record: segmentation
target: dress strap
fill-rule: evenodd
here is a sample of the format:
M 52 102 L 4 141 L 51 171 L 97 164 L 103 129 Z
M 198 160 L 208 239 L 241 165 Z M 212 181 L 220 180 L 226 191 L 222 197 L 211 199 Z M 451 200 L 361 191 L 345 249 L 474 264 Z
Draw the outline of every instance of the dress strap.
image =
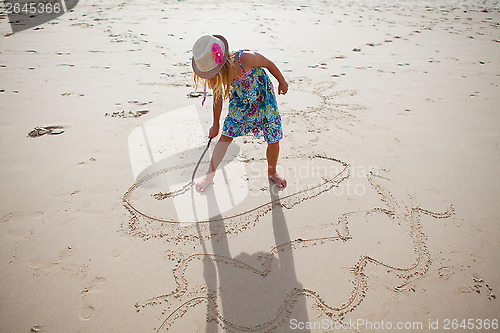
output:
M 240 56 L 243 51 L 248 51 L 245 49 L 241 50 L 239 50 L 237 55 L 238 57 L 238 61 L 241 68 L 244 74 L 246 72 L 242 65 Z

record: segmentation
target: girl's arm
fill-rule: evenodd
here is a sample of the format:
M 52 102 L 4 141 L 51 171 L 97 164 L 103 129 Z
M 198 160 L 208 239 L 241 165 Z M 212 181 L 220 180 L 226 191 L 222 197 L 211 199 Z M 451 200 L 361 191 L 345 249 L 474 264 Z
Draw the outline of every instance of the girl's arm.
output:
M 220 118 L 222 110 L 223 102 L 222 96 L 215 97 L 214 95 L 213 104 L 213 124 L 209 131 L 209 138 L 213 138 L 217 136 L 219 132 L 220 124 Z
M 286 94 L 288 89 L 288 84 L 284 78 L 282 74 L 276 65 L 272 61 L 268 59 L 264 56 L 256 52 L 245 51 L 241 55 L 242 62 L 249 67 L 262 67 L 267 68 L 272 75 L 276 78 L 279 84 L 278 89 L 278 94 Z

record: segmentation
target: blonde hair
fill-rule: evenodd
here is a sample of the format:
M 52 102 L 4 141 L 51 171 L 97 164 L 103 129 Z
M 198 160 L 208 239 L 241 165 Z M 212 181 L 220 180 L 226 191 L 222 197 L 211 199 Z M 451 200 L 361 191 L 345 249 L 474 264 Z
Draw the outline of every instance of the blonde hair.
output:
M 231 81 L 234 76 L 235 70 L 234 59 L 236 52 L 233 51 L 229 53 L 228 57 L 220 70 L 214 77 L 209 79 L 205 79 L 200 77 L 194 72 L 195 91 L 198 89 L 198 85 L 207 86 L 213 91 L 214 98 L 222 97 L 223 99 L 227 99 L 229 96 L 229 92 L 231 84 Z

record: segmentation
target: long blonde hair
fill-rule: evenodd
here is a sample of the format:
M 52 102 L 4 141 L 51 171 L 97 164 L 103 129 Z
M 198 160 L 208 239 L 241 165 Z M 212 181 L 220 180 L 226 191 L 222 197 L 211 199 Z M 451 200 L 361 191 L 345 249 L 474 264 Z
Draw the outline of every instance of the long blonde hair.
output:
M 228 98 L 232 79 L 234 76 L 235 71 L 234 58 L 237 52 L 231 51 L 228 56 L 220 71 L 211 79 L 206 79 L 199 77 L 195 72 L 194 74 L 195 90 L 197 90 L 199 85 L 206 87 L 207 85 L 213 92 L 214 98 L 222 97 L 224 99 Z

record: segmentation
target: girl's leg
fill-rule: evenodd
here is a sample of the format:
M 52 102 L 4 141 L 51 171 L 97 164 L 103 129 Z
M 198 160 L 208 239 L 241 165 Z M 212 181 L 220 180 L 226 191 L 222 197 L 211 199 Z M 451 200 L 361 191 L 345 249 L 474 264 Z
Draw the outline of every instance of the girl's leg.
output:
M 203 192 L 212 181 L 215 175 L 215 171 L 225 155 L 228 146 L 232 142 L 233 138 L 223 135 L 222 134 L 214 149 L 211 159 L 209 168 L 207 172 L 196 184 L 196 190 Z
M 277 172 L 276 168 L 279 154 L 279 141 L 274 143 L 269 143 L 267 147 L 266 155 L 268 164 L 268 174 L 269 178 L 275 182 L 279 187 L 285 187 L 287 184 L 286 180 L 280 176 Z

